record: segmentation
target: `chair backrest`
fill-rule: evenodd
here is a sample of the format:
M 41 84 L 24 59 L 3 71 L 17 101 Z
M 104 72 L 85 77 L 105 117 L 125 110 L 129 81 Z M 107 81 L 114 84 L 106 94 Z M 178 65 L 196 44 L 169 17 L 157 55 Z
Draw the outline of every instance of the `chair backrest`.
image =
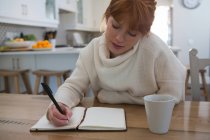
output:
M 200 88 L 199 75 L 199 71 L 200 69 L 204 69 L 205 67 L 210 66 L 210 59 L 203 59 L 199 58 L 196 56 L 198 52 L 196 49 L 193 48 L 189 50 L 189 54 L 190 68 L 191 84 L 191 90 L 192 100 L 197 101 L 201 100 L 200 99 Z

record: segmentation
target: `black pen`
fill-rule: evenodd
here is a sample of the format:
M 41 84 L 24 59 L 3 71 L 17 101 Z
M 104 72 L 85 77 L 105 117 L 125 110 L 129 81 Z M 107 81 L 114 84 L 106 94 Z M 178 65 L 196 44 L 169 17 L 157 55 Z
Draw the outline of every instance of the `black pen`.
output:
M 53 96 L 52 91 L 49 86 L 45 83 L 41 83 L 42 86 L 52 101 L 58 110 L 61 114 L 65 115 L 65 114 L 58 104 L 54 97 Z

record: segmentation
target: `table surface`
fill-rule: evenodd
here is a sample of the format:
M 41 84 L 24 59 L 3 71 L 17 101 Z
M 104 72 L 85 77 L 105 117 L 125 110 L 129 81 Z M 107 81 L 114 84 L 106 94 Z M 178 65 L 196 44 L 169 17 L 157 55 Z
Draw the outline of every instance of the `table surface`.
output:
M 39 118 L 45 113 L 48 106 L 50 102 L 49 97 L 45 95 L 34 95 L 12 94 L 0 94 L 0 140 L 59 140 L 115 140 L 139 140 L 143 139 L 154 140 L 152 139 L 171 140 L 198 140 L 196 139 L 209 140 L 210 138 L 210 102 L 195 102 L 185 101 L 175 106 L 172 118 L 169 133 L 161 135 L 151 133 L 148 128 L 144 106 L 140 105 L 129 105 L 123 104 L 119 105 L 101 104 L 94 100 L 88 98 L 83 101 L 82 105 L 87 107 L 92 106 L 122 107 L 125 109 L 126 115 L 127 126 L 128 128 L 126 132 L 88 132 L 74 131 L 52 132 L 30 132 L 29 130 L 32 125 L 36 123 Z

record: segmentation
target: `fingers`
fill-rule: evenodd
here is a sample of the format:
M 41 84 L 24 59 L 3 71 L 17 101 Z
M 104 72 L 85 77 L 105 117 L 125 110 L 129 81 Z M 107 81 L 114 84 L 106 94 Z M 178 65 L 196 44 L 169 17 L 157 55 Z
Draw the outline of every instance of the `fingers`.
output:
M 48 120 L 52 123 L 57 126 L 60 126 L 67 125 L 72 115 L 72 113 L 70 109 L 65 105 L 60 103 L 61 104 L 59 104 L 62 110 L 64 111 L 65 115 L 61 114 L 53 104 L 48 110 L 47 115 Z
M 65 113 L 65 115 L 66 115 L 68 120 L 70 120 L 71 116 L 72 116 L 72 112 L 68 107 L 64 105 L 64 108 L 62 108 Z

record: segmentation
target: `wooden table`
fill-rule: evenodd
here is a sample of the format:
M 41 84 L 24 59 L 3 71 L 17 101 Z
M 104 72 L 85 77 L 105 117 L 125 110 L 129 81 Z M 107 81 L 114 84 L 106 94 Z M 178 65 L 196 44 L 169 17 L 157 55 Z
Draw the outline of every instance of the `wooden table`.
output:
M 95 101 L 95 103 L 87 99 L 82 105 L 89 106 L 93 105 L 98 106 L 123 107 L 125 109 L 128 129 L 126 132 L 78 132 L 74 131 L 56 132 L 30 132 L 29 130 L 32 125 L 44 114 L 48 105 L 50 101 L 48 96 L 40 95 L 33 95 L 11 94 L 0 94 L 0 140 L 142 140 L 146 139 L 151 140 L 195 140 L 199 139 L 204 140 L 210 140 L 210 102 L 192 102 L 188 101 L 182 102 L 175 106 L 169 132 L 167 134 L 161 135 L 151 133 L 148 128 L 144 106 L 136 105 L 116 105 L 100 104 Z

